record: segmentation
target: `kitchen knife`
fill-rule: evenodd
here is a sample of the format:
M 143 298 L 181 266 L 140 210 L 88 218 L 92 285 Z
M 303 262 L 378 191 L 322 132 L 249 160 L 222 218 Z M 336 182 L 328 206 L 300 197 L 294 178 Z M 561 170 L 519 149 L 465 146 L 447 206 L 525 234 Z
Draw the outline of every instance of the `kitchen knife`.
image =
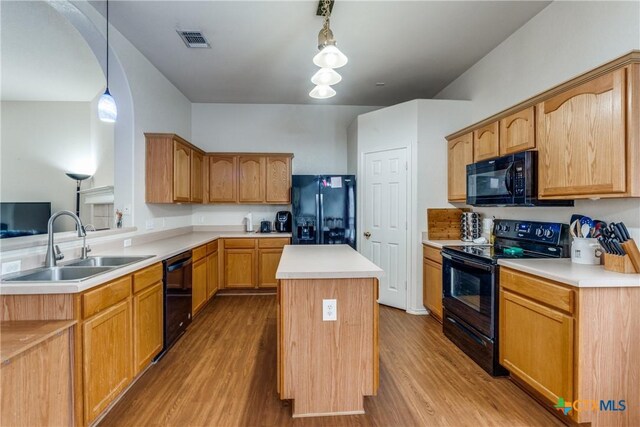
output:
M 622 256 L 626 254 L 626 253 L 618 241 L 613 241 L 612 243 L 615 248 L 617 252 L 617 254 Z
M 630 240 L 631 238 L 631 237 L 628 230 L 626 226 L 623 222 L 619 223 L 618 224 L 624 234 L 625 240 Z
M 605 252 L 610 254 L 611 252 L 611 251 L 608 244 L 603 237 L 598 237 L 598 242 Z
M 620 225 L 621 224 L 615 224 L 613 225 L 614 229 L 614 233 L 615 235 L 621 243 L 626 241 L 627 239 L 625 236 L 625 234 Z

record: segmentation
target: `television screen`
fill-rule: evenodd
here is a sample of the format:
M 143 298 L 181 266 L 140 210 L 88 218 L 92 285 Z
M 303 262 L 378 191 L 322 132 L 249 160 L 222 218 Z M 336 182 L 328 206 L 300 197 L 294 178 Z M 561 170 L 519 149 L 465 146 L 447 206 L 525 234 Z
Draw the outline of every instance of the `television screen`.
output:
M 0 202 L 0 238 L 6 238 L 42 234 L 47 234 L 47 224 L 51 214 L 51 202 Z

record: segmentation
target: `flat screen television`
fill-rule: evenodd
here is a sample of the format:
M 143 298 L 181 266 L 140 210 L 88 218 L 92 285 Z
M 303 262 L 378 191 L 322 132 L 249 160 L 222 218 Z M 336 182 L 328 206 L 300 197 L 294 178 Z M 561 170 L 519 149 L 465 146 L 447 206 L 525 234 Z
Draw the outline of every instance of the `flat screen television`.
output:
M 34 235 L 42 234 L 46 234 L 48 221 L 51 215 L 51 202 L 0 202 L 0 239 L 5 238 Z

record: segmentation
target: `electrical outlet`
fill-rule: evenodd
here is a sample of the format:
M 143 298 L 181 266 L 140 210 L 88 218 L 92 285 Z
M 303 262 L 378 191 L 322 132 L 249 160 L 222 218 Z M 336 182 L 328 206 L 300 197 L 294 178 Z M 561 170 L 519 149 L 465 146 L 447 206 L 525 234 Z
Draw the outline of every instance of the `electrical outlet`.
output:
M 337 321 L 337 299 L 323 299 L 323 321 Z
M 2 263 L 1 270 L 1 275 L 19 272 L 21 268 L 21 261 L 19 260 L 15 260 L 17 261 L 14 261 Z
M 130 215 L 131 213 L 131 205 L 127 205 L 129 204 L 125 205 L 124 204 L 123 210 L 123 214 L 126 215 Z
M 126 247 L 130 247 L 132 244 L 132 240 L 130 239 L 125 239 L 124 241 L 124 245 L 125 249 Z
M 150 220 L 146 220 L 146 230 L 153 230 L 154 228 L 154 220 L 152 219 L 148 219 Z

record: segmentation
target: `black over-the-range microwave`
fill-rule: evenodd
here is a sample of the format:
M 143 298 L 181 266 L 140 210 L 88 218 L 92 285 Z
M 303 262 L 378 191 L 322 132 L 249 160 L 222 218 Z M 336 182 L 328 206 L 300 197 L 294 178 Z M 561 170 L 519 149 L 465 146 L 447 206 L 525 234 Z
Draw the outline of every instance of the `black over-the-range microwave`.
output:
M 467 165 L 467 204 L 475 206 L 574 206 L 573 200 L 537 200 L 537 151 L 525 151 L 502 157 Z

